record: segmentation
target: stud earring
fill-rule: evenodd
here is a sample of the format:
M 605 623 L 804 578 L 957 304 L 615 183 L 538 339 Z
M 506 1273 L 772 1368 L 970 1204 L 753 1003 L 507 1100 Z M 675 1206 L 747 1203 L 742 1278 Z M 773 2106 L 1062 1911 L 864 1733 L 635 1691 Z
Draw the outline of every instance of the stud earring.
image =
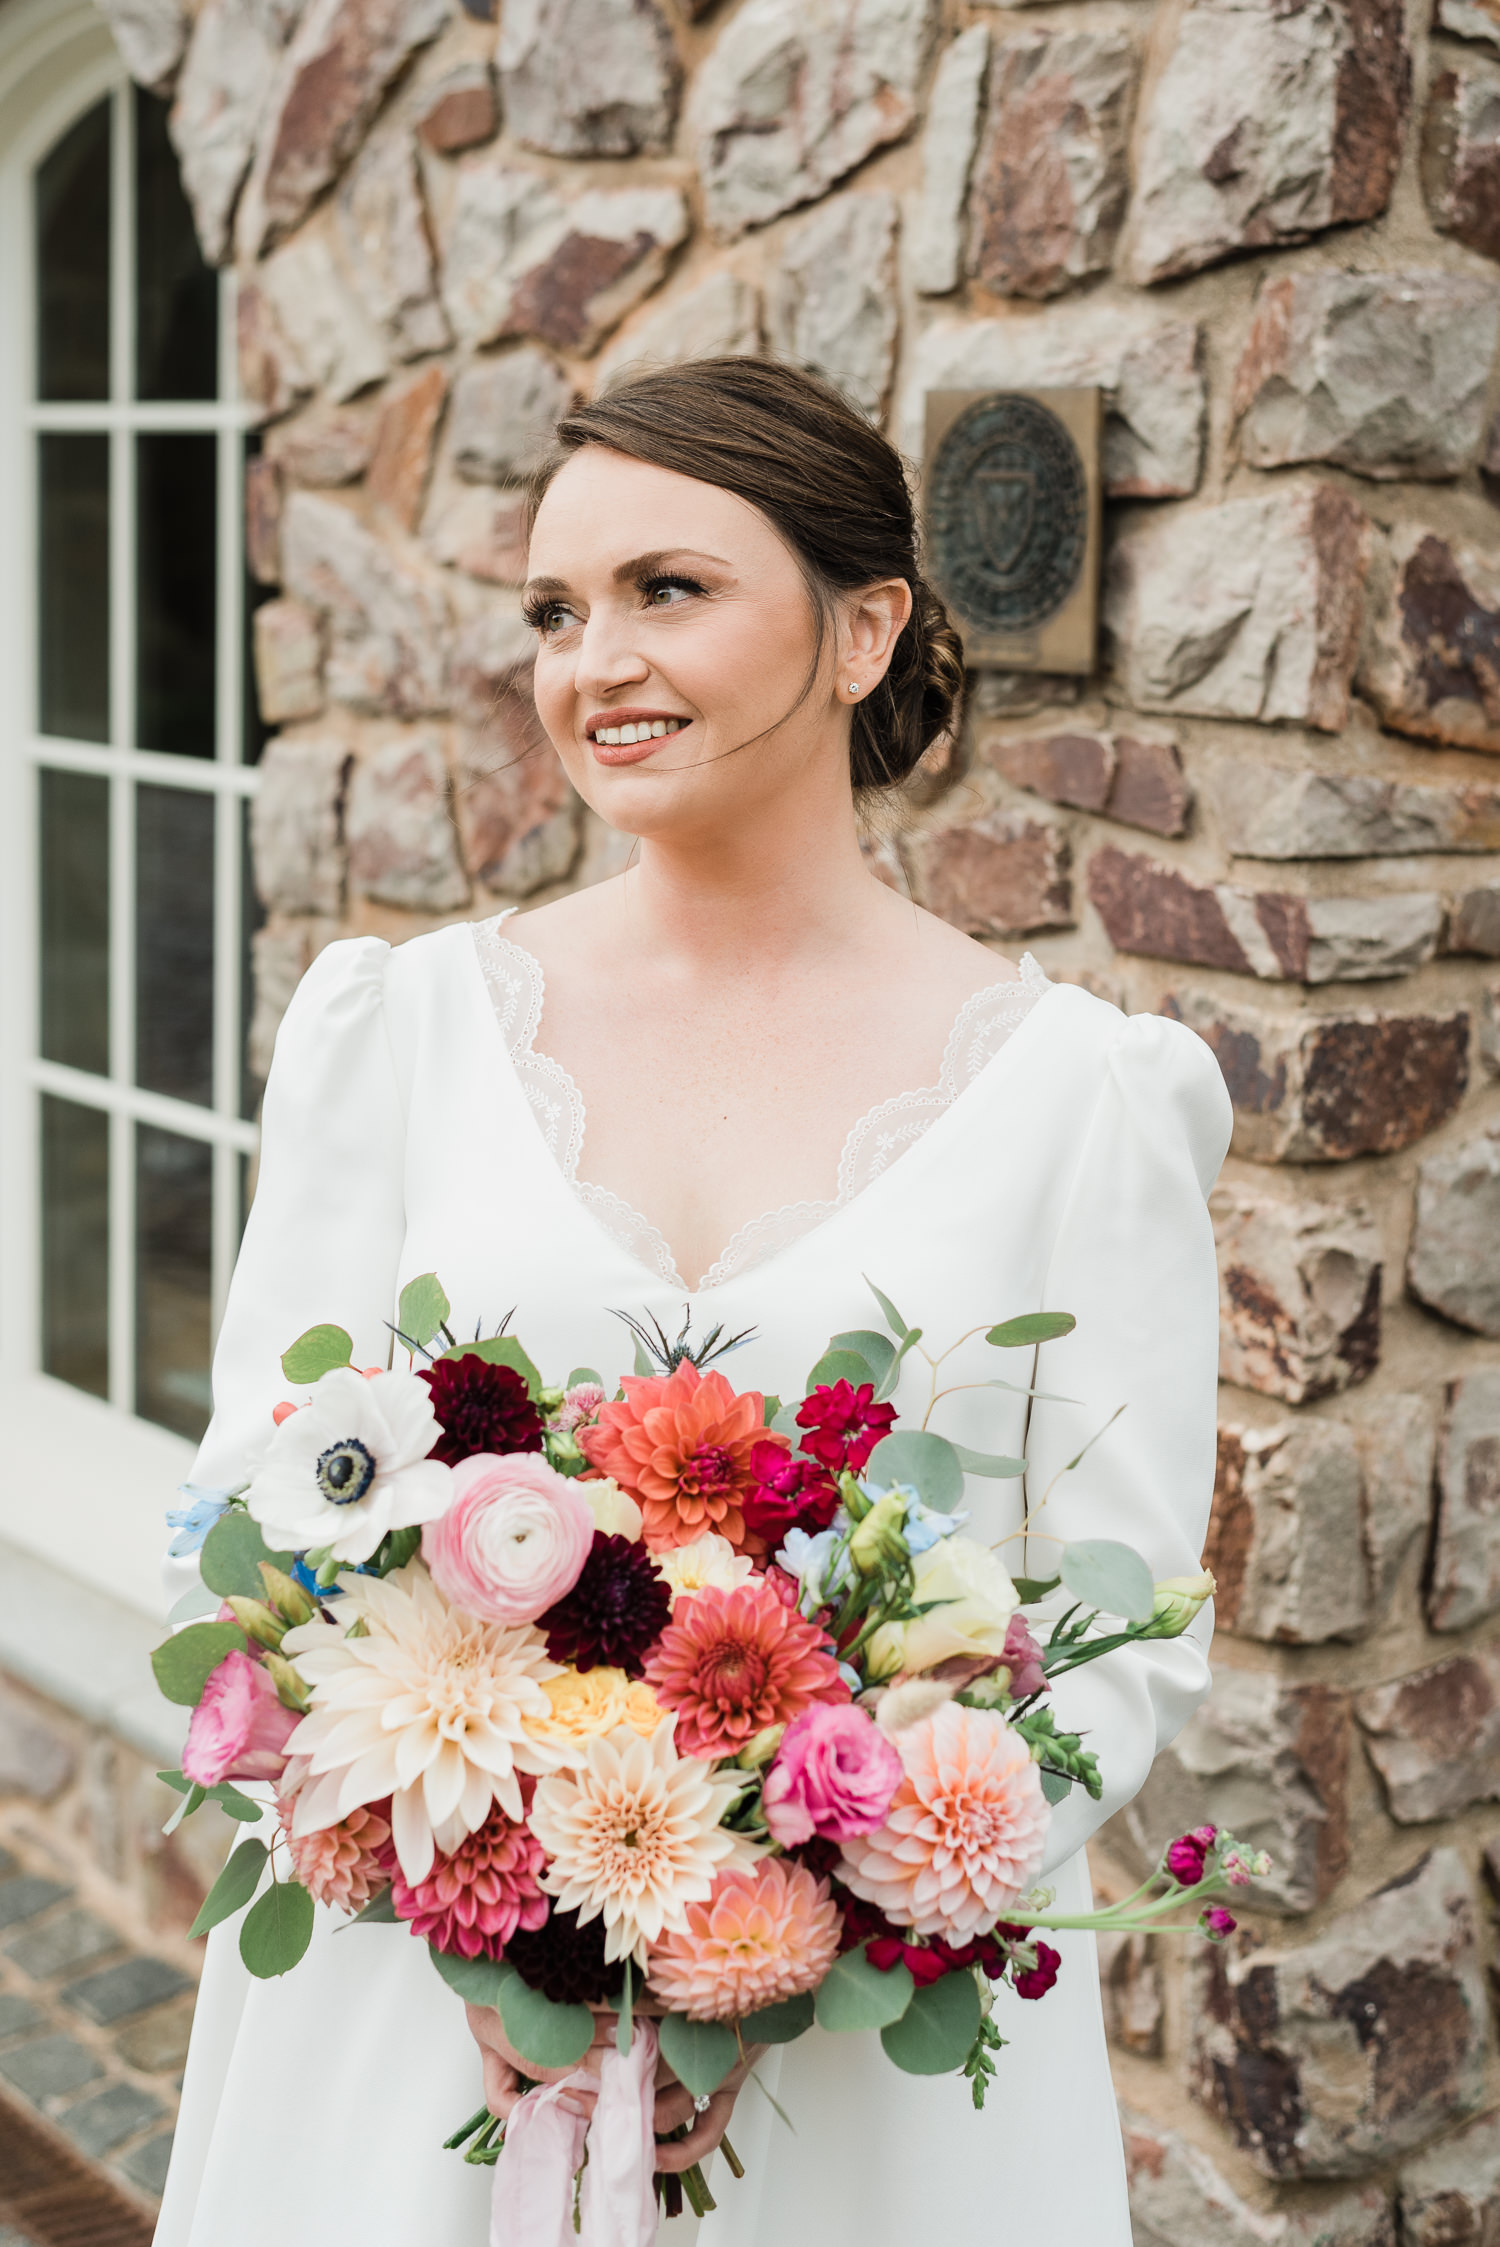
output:
M 857 682 L 851 681 L 848 686 L 848 692 L 851 697 L 858 695 L 861 690 Z

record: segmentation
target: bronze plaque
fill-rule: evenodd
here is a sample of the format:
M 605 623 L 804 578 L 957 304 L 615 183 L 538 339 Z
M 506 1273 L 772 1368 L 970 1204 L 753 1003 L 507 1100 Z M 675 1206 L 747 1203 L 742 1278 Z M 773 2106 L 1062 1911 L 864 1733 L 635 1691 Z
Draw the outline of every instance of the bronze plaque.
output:
M 928 572 L 960 627 L 970 662 L 1059 673 L 1088 673 L 1095 669 L 1101 505 L 1100 453 L 1101 393 L 1095 388 L 931 392 L 927 397 L 924 493 Z

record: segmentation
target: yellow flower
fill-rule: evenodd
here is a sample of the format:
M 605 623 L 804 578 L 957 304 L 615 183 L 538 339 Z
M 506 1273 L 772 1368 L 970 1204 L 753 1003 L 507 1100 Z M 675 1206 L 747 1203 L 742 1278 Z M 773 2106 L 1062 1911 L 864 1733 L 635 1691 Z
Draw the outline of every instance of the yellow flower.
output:
M 647 1683 L 630 1679 L 618 1668 L 599 1666 L 584 1673 L 571 1668 L 546 1682 L 543 1688 L 553 1709 L 549 1719 L 531 1721 L 530 1731 L 571 1762 L 580 1744 L 597 1734 L 608 1733 L 623 1725 L 644 1737 L 649 1737 L 666 1716 Z
M 914 1560 L 914 1604 L 941 1602 L 913 1621 L 882 1626 L 872 1637 L 866 1652 L 867 1674 L 873 1678 L 926 1671 L 952 1656 L 1003 1654 L 1009 1618 L 1019 1601 L 1008 1573 L 990 1550 L 958 1534 L 940 1541 Z

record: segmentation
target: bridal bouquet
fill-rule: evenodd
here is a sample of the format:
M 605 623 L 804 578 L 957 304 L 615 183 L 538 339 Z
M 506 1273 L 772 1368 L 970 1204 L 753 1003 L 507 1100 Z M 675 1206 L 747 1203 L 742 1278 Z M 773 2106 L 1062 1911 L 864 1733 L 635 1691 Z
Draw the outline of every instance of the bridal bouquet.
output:
M 1155 1876 L 1123 1904 L 1084 1917 L 1059 1915 L 1038 1882 L 1053 1803 L 1101 1780 L 1085 1740 L 1058 1727 L 1048 1696 L 1056 1677 L 1119 1646 L 1180 1634 L 1213 1590 L 1207 1575 L 1158 1584 L 1132 1549 L 1107 1539 L 1059 1543 L 1039 1525 L 1045 1492 L 1017 1533 L 1058 1556 L 1048 1576 L 1014 1575 L 965 1529 L 964 1476 L 1018 1477 L 1026 1462 L 969 1451 L 933 1431 L 947 1361 L 874 1289 L 887 1330 L 838 1334 L 794 1400 L 734 1389 L 717 1362 L 747 1338 L 649 1332 L 632 1319 L 636 1371 L 611 1385 L 586 1366 L 551 1385 L 512 1335 L 456 1342 L 446 1295 L 431 1274 L 406 1286 L 395 1331 L 410 1369 L 357 1368 L 341 1328 L 314 1327 L 281 1359 L 290 1397 L 249 1480 L 236 1491 L 187 1490 L 173 1551 L 200 1550 L 202 1579 L 153 1662 L 160 1689 L 191 1709 L 177 1817 L 211 1798 L 246 1823 L 264 1815 L 240 1784 L 262 1781 L 274 1792 L 273 1837 L 241 1840 L 202 1908 L 195 1933 L 244 1910 L 239 1949 L 251 1974 L 285 1974 L 307 1950 L 317 1902 L 363 1920 L 404 1921 L 461 1998 L 498 2009 L 508 2042 L 543 2076 L 580 2066 L 602 2009 L 618 2021 L 597 2073 L 592 2144 L 615 2131 L 611 2160 L 585 2151 L 584 2125 L 538 2083 L 505 2129 L 484 2109 L 453 2137 L 469 2159 L 511 2163 L 518 2195 L 545 2133 L 563 2131 L 563 2184 L 580 2170 L 584 2235 L 645 2240 L 655 2223 L 649 2084 L 660 2059 L 702 2104 L 751 2049 L 822 2030 L 875 2030 L 897 2068 L 967 2077 L 977 2106 L 995 2069 L 994 1984 L 1040 2000 L 1061 1964 L 1044 1930 L 1194 1925 L 1219 1938 L 1235 1924 L 1215 1898 L 1269 1868 L 1210 1826 L 1172 1841 Z M 997 1352 L 1028 1350 L 1073 1328 L 1065 1313 L 1015 1317 L 986 1331 Z M 931 1370 L 922 1422 L 901 1426 L 889 1398 L 913 1354 Z M 621 2143 L 639 2222 L 590 2225 L 590 2196 L 619 2190 Z M 699 2171 L 682 2181 L 696 2212 L 713 2205 Z M 675 2213 L 678 2180 L 654 2180 Z

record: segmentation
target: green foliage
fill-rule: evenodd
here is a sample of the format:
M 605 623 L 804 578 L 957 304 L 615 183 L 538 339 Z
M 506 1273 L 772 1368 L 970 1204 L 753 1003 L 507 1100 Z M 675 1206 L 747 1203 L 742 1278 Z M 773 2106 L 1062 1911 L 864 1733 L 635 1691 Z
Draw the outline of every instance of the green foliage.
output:
M 317 1382 L 326 1372 L 352 1363 L 352 1338 L 338 1325 L 324 1324 L 309 1329 L 282 1355 L 281 1366 L 284 1377 L 295 1386 L 309 1386 Z
M 898 1341 L 904 1339 L 912 1330 L 891 1301 L 865 1274 L 866 1284 L 875 1298 L 883 1316 Z
M 418 1524 L 389 1532 L 378 1547 L 374 1560 L 376 1570 L 382 1577 L 403 1566 L 416 1555 L 420 1548 L 422 1531 Z
M 953 1448 L 963 1473 L 994 1479 L 1007 1479 L 1020 1476 L 1026 1471 L 1027 1463 L 1026 1459 L 979 1452 L 954 1443 Z
M 264 1598 L 264 1584 L 259 1572 L 262 1561 L 288 1573 L 295 1557 L 291 1552 L 273 1551 L 267 1546 L 256 1522 L 243 1510 L 233 1509 L 225 1513 L 207 1534 L 201 1553 L 200 1572 L 205 1586 L 222 1597 Z
M 247 1636 L 236 1623 L 226 1622 L 194 1624 L 173 1636 L 152 1652 L 151 1663 L 158 1686 L 167 1699 L 182 1706 L 197 1707 L 209 1675 L 229 1653 L 247 1651 Z
M 843 1953 L 834 1963 L 814 1996 L 816 2025 L 828 2032 L 884 2030 L 902 2017 L 912 2000 L 915 1986 L 910 1972 L 902 1962 L 883 1973 L 870 1963 L 864 1945 Z
M 841 1380 L 847 1381 L 855 1388 L 872 1379 L 871 1370 L 863 1357 L 853 1352 L 832 1347 L 816 1363 L 806 1378 L 805 1391 L 809 1393 L 821 1386 L 831 1387 Z
M 594 2017 L 587 2005 L 557 2005 L 541 1992 L 530 1988 L 512 1968 L 508 1968 L 500 1989 L 499 2008 L 506 2035 L 513 2047 L 536 2067 L 549 2070 L 573 2067 L 593 2043 Z
M 249 1903 L 259 1883 L 268 1855 L 265 1844 L 251 1837 L 238 1845 L 209 1892 L 189 1931 L 192 1937 L 202 1935 Z
M 1083 1747 L 1081 1734 L 1057 1731 L 1053 1709 L 1045 1705 L 1039 1705 L 1012 1719 L 1013 1728 L 1027 1741 L 1042 1768 L 1043 1790 L 1049 1802 L 1061 1800 L 1072 1784 L 1080 1784 L 1093 1801 L 1102 1798 L 1102 1781 L 1095 1755 Z
M 258 1822 L 263 1814 L 262 1807 L 243 1794 L 230 1783 L 224 1782 L 205 1790 L 205 1798 L 214 1801 L 230 1818 L 243 1823 Z
M 537 1397 L 543 1385 L 539 1371 L 522 1346 L 514 1337 L 502 1335 L 478 1342 L 458 1344 L 441 1354 L 444 1359 L 453 1359 L 474 1355 L 488 1363 L 508 1366 L 522 1377 L 533 1400 Z
M 811 1993 L 803 1993 L 744 2018 L 740 2025 L 745 2045 L 772 2044 L 794 2041 L 814 2025 L 814 2002 Z
M 898 1430 L 883 1438 L 871 1454 L 863 1478 L 874 1487 L 887 1488 L 897 1484 L 916 1490 L 924 1503 L 938 1511 L 951 1512 L 962 1499 L 964 1487 L 963 1471 L 956 1448 L 946 1439 L 927 1430 Z
M 981 2014 L 979 1993 L 972 1971 L 958 1970 L 916 1990 L 903 2017 L 882 2031 L 881 2041 L 888 2058 L 908 2073 L 923 2075 L 945 2074 L 962 2068 L 979 2029 Z
M 1148 1566 L 1132 1548 L 1114 1540 L 1092 1539 L 1066 1545 L 1060 1566 L 1062 1582 L 1074 1597 L 1091 1607 L 1134 1621 L 1149 1621 L 1153 1613 L 1154 1587 Z
M 591 1367 L 575 1367 L 569 1374 L 565 1385 L 568 1390 L 583 1385 L 592 1385 L 602 1389 L 604 1385 L 601 1375 Z
M 388 1886 L 381 1890 L 346 1924 L 394 1924 L 397 1920 L 393 1887 Z
M 988 2089 L 995 2075 L 994 2054 L 1005 2047 L 1007 2040 L 1000 2036 L 991 2019 L 983 2019 L 962 2071 L 964 2076 L 971 2084 L 973 2105 L 976 2111 L 982 2111 Z
M 471 1960 L 456 1954 L 446 1954 L 430 1948 L 431 1962 L 441 1978 L 464 2002 L 491 2008 L 498 2007 L 501 1987 L 506 1978 L 514 1974 L 514 1969 L 502 1962 L 482 1956 Z
M 1012 1578 L 1018 1598 L 1023 1605 L 1037 1604 L 1057 1588 L 1062 1579 L 1058 1576 L 1044 1579 L 1017 1577 Z
M 887 1337 L 873 1330 L 858 1330 L 833 1336 L 830 1345 L 832 1351 L 849 1352 L 862 1359 L 868 1370 L 865 1376 L 878 1388 L 896 1363 L 897 1351 Z
M 419 1348 L 425 1348 L 445 1327 L 450 1315 L 450 1303 L 434 1272 L 411 1279 L 402 1290 L 398 1304 L 397 1325 L 401 1336 Z
M 277 1881 L 252 1905 L 240 1929 L 239 1952 L 248 1971 L 259 1979 L 281 1977 L 297 1965 L 308 1948 L 314 1925 L 314 1902 L 308 1891 L 296 1883 Z
M 719 2022 L 694 2022 L 682 2014 L 670 2013 L 659 2022 L 660 2050 L 680 2082 L 697 2098 L 715 2091 L 738 2062 L 740 2046 L 733 2029 Z
M 1020 1316 L 1000 1323 L 988 1331 L 985 1341 L 998 1348 L 1029 1347 L 1062 1337 L 1075 1329 L 1077 1323 L 1074 1315 L 1060 1312 L 1039 1312 Z

